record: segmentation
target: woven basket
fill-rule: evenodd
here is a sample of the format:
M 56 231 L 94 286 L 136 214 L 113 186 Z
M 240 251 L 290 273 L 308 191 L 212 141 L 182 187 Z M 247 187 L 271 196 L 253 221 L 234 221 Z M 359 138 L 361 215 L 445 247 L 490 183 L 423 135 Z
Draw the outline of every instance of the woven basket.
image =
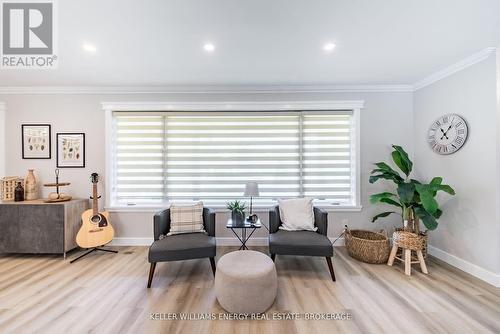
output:
M 428 236 L 427 232 L 420 232 L 420 235 L 417 236 L 414 232 L 410 232 L 400 228 L 396 228 L 393 237 L 393 242 L 398 239 L 398 244 L 403 245 L 400 247 L 416 250 L 415 248 L 421 247 L 422 253 L 424 258 L 426 259 L 428 254 L 427 250 L 428 240 Z M 411 247 L 404 247 L 405 244 Z
M 389 257 L 390 249 L 389 240 L 385 234 L 363 230 L 346 230 L 345 235 L 345 242 L 348 253 L 351 257 L 363 262 L 375 264 L 379 264 L 386 263 Z
M 416 251 L 419 250 L 424 250 L 426 247 L 427 241 L 426 243 L 427 235 L 418 235 L 414 233 L 406 231 L 395 231 L 393 235 L 393 242 L 398 244 L 399 247 Z
M 1 179 L 0 189 L 1 197 L 2 201 L 9 201 L 14 200 L 15 189 L 17 185 L 18 182 L 20 182 L 24 185 L 24 179 L 17 176 L 8 176 Z

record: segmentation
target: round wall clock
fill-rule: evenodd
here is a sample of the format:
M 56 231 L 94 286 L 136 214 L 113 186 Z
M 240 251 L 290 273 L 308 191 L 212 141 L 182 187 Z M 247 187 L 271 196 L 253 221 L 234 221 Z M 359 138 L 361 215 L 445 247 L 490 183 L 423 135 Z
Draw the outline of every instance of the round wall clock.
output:
M 444 155 L 451 154 L 459 150 L 464 145 L 468 135 L 468 129 L 466 121 L 461 116 L 454 114 L 448 114 L 439 118 L 430 126 L 427 139 L 430 146 L 436 153 Z

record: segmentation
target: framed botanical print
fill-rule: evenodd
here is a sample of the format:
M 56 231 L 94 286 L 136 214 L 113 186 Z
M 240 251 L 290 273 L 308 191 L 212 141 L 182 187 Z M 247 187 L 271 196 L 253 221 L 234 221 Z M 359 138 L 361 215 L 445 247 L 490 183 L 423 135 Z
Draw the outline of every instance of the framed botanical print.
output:
M 22 124 L 22 159 L 51 159 L 51 125 L 47 124 Z
M 57 168 L 85 168 L 85 133 L 57 133 Z

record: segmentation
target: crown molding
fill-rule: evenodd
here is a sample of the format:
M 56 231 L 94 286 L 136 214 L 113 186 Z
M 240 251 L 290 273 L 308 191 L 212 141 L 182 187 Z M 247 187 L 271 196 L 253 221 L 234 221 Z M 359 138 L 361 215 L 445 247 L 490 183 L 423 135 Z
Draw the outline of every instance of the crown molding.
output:
M 456 73 L 465 69 L 486 59 L 492 54 L 495 53 L 497 48 L 493 47 L 489 47 L 478 52 L 449 66 L 443 69 L 432 74 L 421 80 L 416 82 L 413 86 L 413 90 L 416 91 L 432 84 Z
M 345 101 L 286 101 L 258 102 L 241 102 L 237 101 L 215 102 L 151 102 L 147 101 L 119 102 L 105 102 L 101 103 L 102 109 L 106 111 L 167 111 L 171 110 L 180 111 L 225 111 L 229 110 L 238 111 L 284 111 L 307 110 L 357 110 L 364 107 L 364 101 L 358 100 L 347 100 Z
M 38 86 L 0 87 L 0 95 L 36 95 L 59 94 L 77 94 L 100 95 L 119 95 L 123 94 L 127 95 L 138 94 L 266 94 L 289 93 L 326 93 L 373 92 L 373 93 L 386 92 L 413 92 L 413 85 L 380 85 L 220 85 L 194 86 L 167 86 L 163 87 L 149 86 L 125 86 L 121 87 L 105 86 L 101 87 L 95 86 L 77 86 L 73 87 L 69 86 L 65 87 L 61 86 Z

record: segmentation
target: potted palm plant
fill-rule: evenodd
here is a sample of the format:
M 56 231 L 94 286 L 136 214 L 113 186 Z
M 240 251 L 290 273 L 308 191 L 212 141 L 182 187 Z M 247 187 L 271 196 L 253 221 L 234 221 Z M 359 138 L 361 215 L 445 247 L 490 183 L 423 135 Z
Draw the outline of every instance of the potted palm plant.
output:
M 420 220 L 428 230 L 433 230 L 437 228 L 439 219 L 442 213 L 438 203 L 435 198 L 438 192 L 442 191 L 451 195 L 455 195 L 455 191 L 448 185 L 442 184 L 442 177 L 435 177 L 428 183 L 423 183 L 410 177 L 412 170 L 413 164 L 408 155 L 402 147 L 393 145 L 393 150 L 391 154 L 394 164 L 398 167 L 402 174 L 392 168 L 384 162 L 374 163 L 377 168 L 372 171 L 369 181 L 372 184 L 382 179 L 392 181 L 395 186 L 395 191 L 378 193 L 370 196 L 370 200 L 371 204 L 382 203 L 396 207 L 398 211 L 389 211 L 383 212 L 373 217 L 372 222 L 382 217 L 386 217 L 392 214 L 401 214 L 404 229 L 420 235 Z

